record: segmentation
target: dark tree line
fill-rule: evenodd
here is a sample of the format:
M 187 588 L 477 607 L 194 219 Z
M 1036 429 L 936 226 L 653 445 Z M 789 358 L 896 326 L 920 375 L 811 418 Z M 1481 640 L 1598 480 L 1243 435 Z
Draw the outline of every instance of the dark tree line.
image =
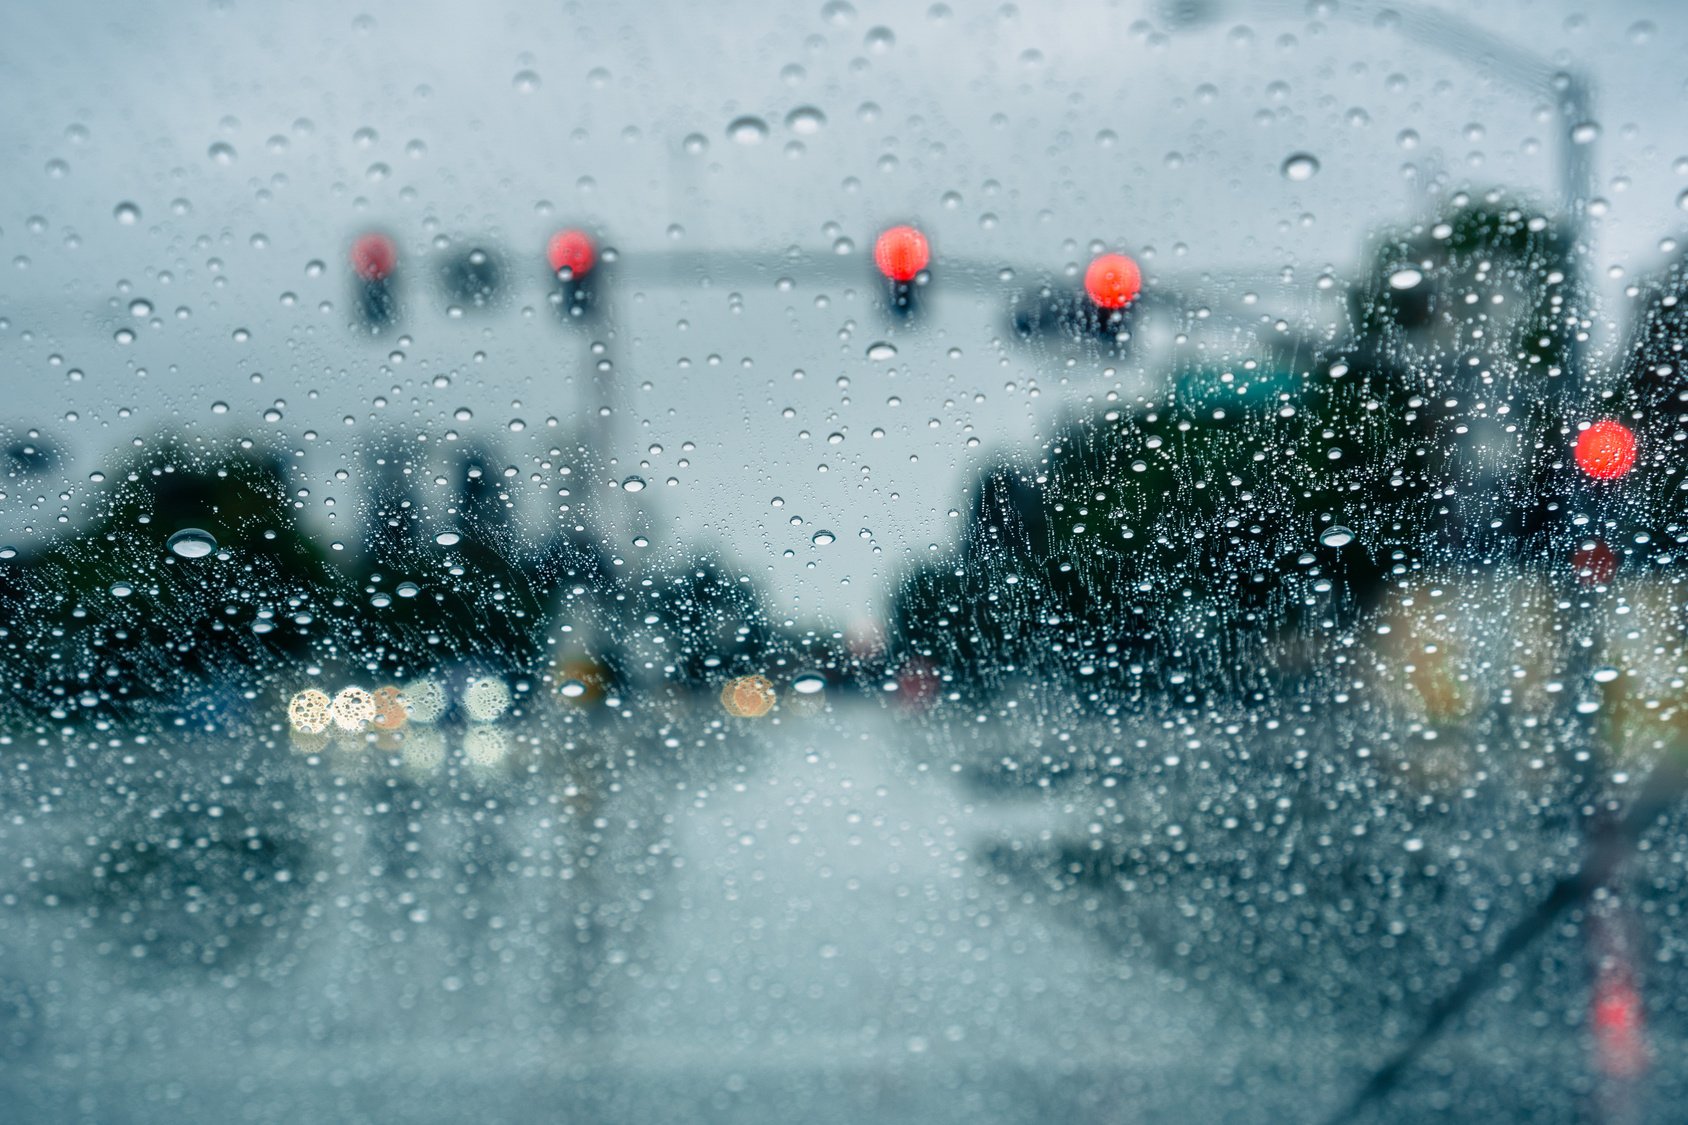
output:
M 401 680 L 466 665 L 502 674 L 543 675 L 566 651 L 584 661 L 607 686 L 665 682 L 701 688 L 797 653 L 798 641 L 774 624 L 757 589 L 706 551 L 625 570 L 613 566 L 600 541 L 578 525 L 520 518 L 509 484 L 485 452 L 471 451 L 456 464 L 458 488 L 444 510 L 427 511 L 407 479 L 416 472 L 392 449 L 376 451 L 362 536 L 338 559 L 322 537 L 301 525 L 283 459 L 250 449 L 169 445 L 135 457 L 97 497 L 93 520 L 33 553 L 0 560 L 0 643 L 11 706 L 62 713 L 175 705 L 199 695 L 256 690 L 267 699 L 271 683 L 291 684 L 307 662 L 336 669 L 352 682 Z M 217 549 L 204 557 L 185 557 L 169 549 L 170 536 L 190 527 L 209 534 Z M 585 643 L 573 652 L 559 624 Z

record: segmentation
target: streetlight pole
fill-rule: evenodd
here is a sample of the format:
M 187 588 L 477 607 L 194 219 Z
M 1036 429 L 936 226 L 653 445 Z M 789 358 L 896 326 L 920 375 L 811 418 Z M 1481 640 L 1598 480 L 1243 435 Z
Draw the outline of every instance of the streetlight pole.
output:
M 1492 75 L 1520 89 L 1548 97 L 1558 107 L 1563 125 L 1559 135 L 1557 163 L 1558 190 L 1568 219 L 1580 228 L 1594 183 L 1594 144 L 1598 131 L 1594 124 L 1592 85 L 1585 74 L 1559 66 L 1501 38 L 1456 15 L 1432 8 L 1363 2 L 1313 6 L 1313 15 L 1325 12 L 1396 33 L 1406 39 Z M 1165 0 L 1162 6 L 1163 17 L 1172 30 L 1188 29 L 1242 14 L 1233 0 Z M 1247 15 L 1265 20 L 1306 18 L 1309 6 L 1276 0 L 1248 6 Z

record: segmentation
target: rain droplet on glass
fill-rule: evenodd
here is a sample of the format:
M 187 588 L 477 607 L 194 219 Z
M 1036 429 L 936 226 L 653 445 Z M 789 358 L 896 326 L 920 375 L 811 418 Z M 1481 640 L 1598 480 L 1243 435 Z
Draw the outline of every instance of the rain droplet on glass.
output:
M 1281 173 L 1285 179 L 1295 182 L 1302 182 L 1312 179 L 1320 170 L 1320 163 L 1313 155 L 1303 152 L 1299 152 L 1291 155 L 1285 159 L 1281 167 Z
M 195 528 L 185 528 L 171 535 L 166 542 L 167 549 L 180 558 L 197 559 L 211 555 L 217 548 L 216 540 L 209 532 Z

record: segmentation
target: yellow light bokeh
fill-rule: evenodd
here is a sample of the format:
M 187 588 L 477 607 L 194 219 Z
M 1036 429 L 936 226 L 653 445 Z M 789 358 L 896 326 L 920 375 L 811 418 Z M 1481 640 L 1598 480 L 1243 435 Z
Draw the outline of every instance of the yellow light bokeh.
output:
M 759 718 L 769 713 L 777 701 L 777 693 L 771 681 L 758 673 L 731 679 L 724 685 L 720 697 L 723 708 L 732 716 L 744 718 Z
M 342 689 L 335 697 L 329 709 L 334 723 L 340 730 L 350 732 L 359 730 L 374 720 L 377 714 L 377 705 L 371 693 L 359 687 L 351 686 Z
M 308 734 L 317 734 L 325 731 L 330 721 L 331 702 L 327 694 L 317 689 L 307 689 L 294 695 L 289 703 L 288 714 L 290 723 L 295 730 Z

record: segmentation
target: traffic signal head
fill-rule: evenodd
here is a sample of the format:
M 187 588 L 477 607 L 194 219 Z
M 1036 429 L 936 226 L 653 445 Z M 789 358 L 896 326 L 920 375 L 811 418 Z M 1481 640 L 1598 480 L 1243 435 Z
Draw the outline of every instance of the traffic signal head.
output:
M 907 313 L 913 310 L 915 289 L 931 262 L 930 244 L 921 230 L 909 225 L 900 225 L 886 229 L 876 239 L 873 250 L 874 265 L 888 286 L 890 308 L 898 312 Z
M 599 263 L 600 252 L 595 240 L 586 232 L 576 228 L 567 228 L 554 233 L 546 244 L 546 264 L 557 281 L 557 288 L 551 299 L 565 319 L 585 316 L 592 303 L 592 289 L 588 279 Z
M 887 229 L 878 236 L 873 251 L 875 266 L 887 280 L 896 283 L 911 283 L 930 263 L 930 246 L 924 234 L 912 226 L 901 225 Z
M 503 269 L 498 257 L 489 249 L 478 245 L 472 245 L 449 253 L 442 266 L 441 279 L 447 296 L 455 305 L 480 308 L 492 304 L 504 282 Z
M 1087 296 L 1099 309 L 1114 312 L 1125 309 L 1136 299 L 1142 289 L 1142 279 L 1139 267 L 1131 258 L 1119 253 L 1105 253 L 1095 258 L 1084 273 L 1084 289 Z
M 354 277 L 354 303 L 365 326 L 374 332 L 391 323 L 397 316 L 394 282 L 398 259 L 396 242 L 383 232 L 371 231 L 358 236 L 354 241 L 348 254 Z
M 598 259 L 598 251 L 594 240 L 586 233 L 577 229 L 565 229 L 553 235 L 547 245 L 547 261 L 552 272 L 562 280 L 581 281 L 594 268 Z
M 354 241 L 349 257 L 356 276 L 366 282 L 382 282 L 387 280 L 396 268 L 398 256 L 396 244 L 388 235 L 371 231 L 360 236 Z

